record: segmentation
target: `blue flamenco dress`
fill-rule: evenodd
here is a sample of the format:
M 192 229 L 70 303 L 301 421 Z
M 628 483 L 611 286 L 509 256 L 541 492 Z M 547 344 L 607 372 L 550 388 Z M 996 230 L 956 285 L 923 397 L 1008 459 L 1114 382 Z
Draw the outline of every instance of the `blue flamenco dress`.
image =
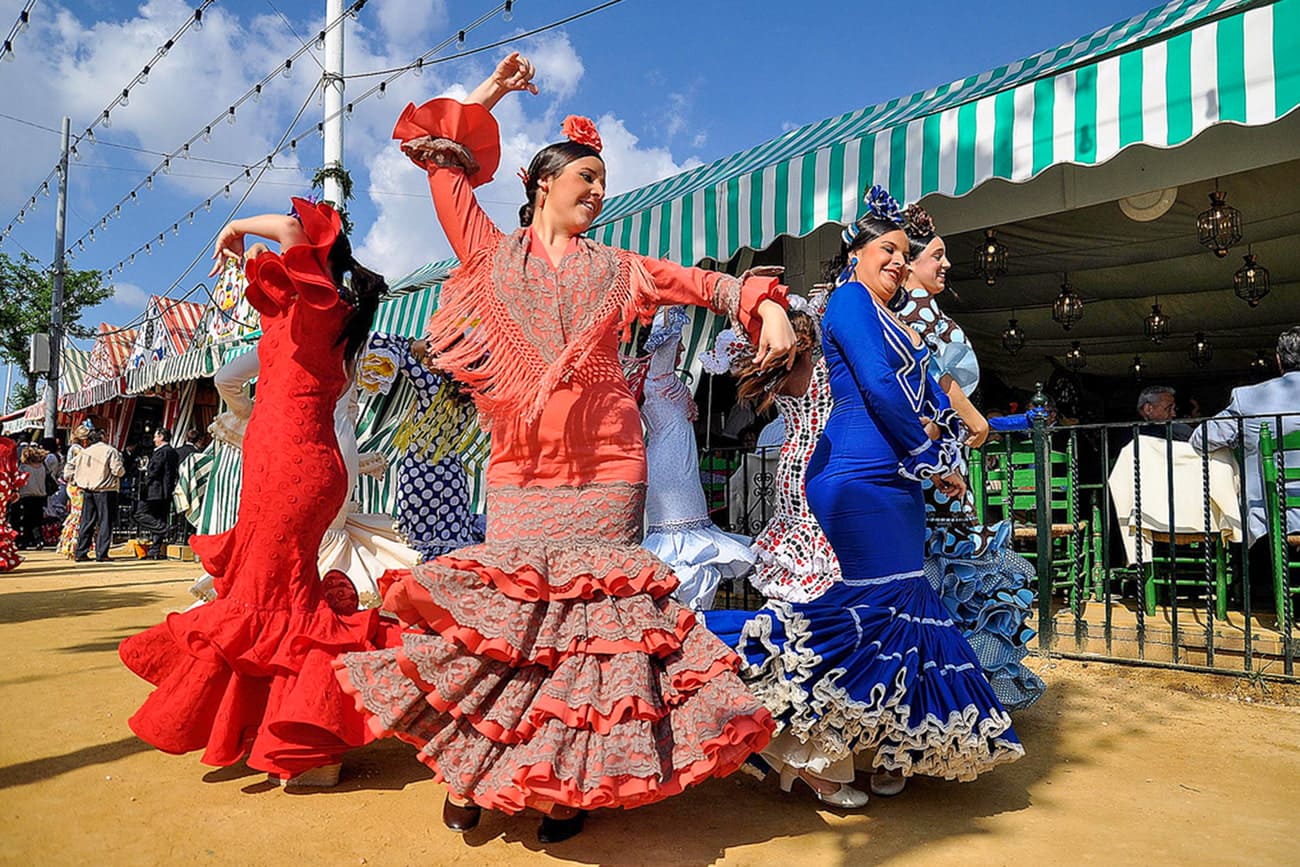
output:
M 387 369 L 408 379 L 414 393 L 413 403 L 396 437 L 396 445 L 405 450 L 398 468 L 395 526 L 405 541 L 419 553 L 422 562 L 484 541 L 485 517 L 471 512 L 471 498 L 463 453 L 474 448 L 479 432 L 472 403 L 456 397 L 457 385 L 447 377 L 424 366 L 411 351 L 409 338 L 378 332 L 371 336 L 368 348 L 370 356 L 388 358 Z M 378 387 L 382 390 L 391 384 L 385 380 Z
M 1042 678 L 1024 665 L 1029 640 L 1036 634 L 1027 623 L 1033 611 L 1035 575 L 1034 566 L 1012 549 L 1010 521 L 985 526 L 976 518 L 971 491 L 957 500 L 944 495 L 928 480 L 923 480 L 927 527 L 925 575 L 972 646 L 999 700 L 1011 711 L 1022 710 L 1037 701 L 1046 689 Z M 899 318 L 919 333 L 932 353 L 931 371 L 935 378 L 950 377 L 969 395 L 979 384 L 979 363 L 962 329 L 939 308 L 932 295 L 924 289 L 913 289 L 895 309 Z M 1001 430 L 1027 429 L 1029 420 L 1023 414 L 995 420 Z
M 959 423 L 927 371 L 929 350 L 913 344 L 910 331 L 880 307 L 862 284 L 848 283 L 834 290 L 823 320 L 823 343 L 835 405 L 808 467 L 806 489 L 809 504 L 841 562 L 843 578 L 814 601 L 804 603 L 771 601 L 757 612 L 721 611 L 706 613 L 708 627 L 736 649 L 745 663 L 741 676 L 779 721 L 778 736 L 762 755 L 771 765 L 800 767 L 829 780 L 852 781 L 854 755 L 874 751 L 874 767 L 965 781 L 1024 754 L 1009 715 L 982 672 L 978 658 L 924 574 L 926 527 L 921 478 L 945 474 L 959 465 Z M 919 420 L 922 416 L 935 419 L 946 432 L 939 440 L 929 440 Z

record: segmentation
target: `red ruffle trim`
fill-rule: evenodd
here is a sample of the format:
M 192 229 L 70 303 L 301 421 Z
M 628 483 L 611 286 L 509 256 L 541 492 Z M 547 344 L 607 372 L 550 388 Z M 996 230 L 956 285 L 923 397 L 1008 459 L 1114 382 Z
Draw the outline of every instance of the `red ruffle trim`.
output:
M 426 102 L 417 108 L 413 103 L 408 104 L 396 122 L 392 137 L 402 143 L 424 136 L 449 139 L 468 149 L 478 163 L 479 169 L 467 178 L 472 186 L 477 187 L 490 182 L 499 165 L 501 156 L 499 127 L 491 112 L 478 103 L 466 104 L 450 98 L 438 98 Z
M 472 627 L 459 623 L 451 613 L 440 605 L 413 578 L 396 583 L 386 596 L 383 607 L 409 626 L 424 626 L 466 648 L 469 652 L 501 661 L 516 667 L 527 664 L 536 664 L 552 668 L 565 659 L 576 654 L 614 654 L 640 651 L 658 657 L 665 657 L 681 648 L 685 635 L 696 624 L 696 617 L 690 610 L 680 606 L 671 629 L 652 627 L 642 631 L 640 639 L 611 640 L 589 635 L 575 639 L 563 647 L 535 647 L 529 654 L 509 643 L 505 638 L 485 635 Z
M 308 239 L 307 243 L 291 246 L 278 253 L 266 252 L 248 261 L 245 268 L 248 284 L 246 294 L 251 304 L 263 314 L 276 315 L 287 309 L 297 296 L 313 308 L 328 309 L 341 302 L 332 274 L 329 257 L 332 248 L 341 230 L 341 220 L 337 211 L 325 202 L 313 203 L 303 199 L 292 198 L 293 205 Z
M 374 610 L 340 618 L 331 611 L 261 611 L 221 598 L 188 612 L 169 615 L 165 621 L 120 643 L 119 655 L 128 668 L 157 687 L 128 722 L 137 735 L 165 753 L 182 754 L 203 748 L 203 763 L 226 767 L 246 756 L 251 767 L 288 776 L 336 760 L 342 752 L 371 740 L 366 723 L 340 692 L 330 663 L 341 652 L 371 650 L 401 641 L 397 627 L 381 622 Z
M 519 562 L 522 558 L 506 552 L 491 556 L 489 546 L 480 545 L 456 551 L 438 558 L 439 562 L 463 572 L 471 572 L 512 599 L 528 602 L 574 599 L 589 600 L 603 596 L 624 598 L 644 594 L 656 599 L 670 595 L 679 583 L 671 569 L 648 552 L 637 558 L 643 565 L 634 573 L 617 566 L 602 574 L 588 570 L 574 572 L 562 567 L 556 571 L 566 576 L 563 584 L 552 584 L 549 577 L 528 566 L 508 570 L 497 563 L 484 562 L 486 553 L 493 560 Z

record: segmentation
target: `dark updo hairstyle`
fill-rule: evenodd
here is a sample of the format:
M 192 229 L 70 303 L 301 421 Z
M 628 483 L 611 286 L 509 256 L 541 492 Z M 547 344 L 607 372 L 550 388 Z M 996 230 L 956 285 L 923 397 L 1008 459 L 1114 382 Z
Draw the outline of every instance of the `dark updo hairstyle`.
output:
M 567 165 L 582 158 L 593 157 L 603 160 L 601 153 L 591 146 L 572 141 L 563 141 L 546 146 L 535 155 L 527 170 L 527 180 L 525 184 L 526 202 L 518 209 L 521 228 L 532 225 L 539 182 L 559 175 Z
M 909 241 L 909 258 L 913 260 L 918 259 L 927 246 L 938 236 L 932 219 L 926 210 L 918 204 L 913 203 L 904 208 L 904 215 L 906 222 L 905 230 Z
M 843 234 L 850 239 L 843 243 L 839 255 L 829 261 L 822 277 L 828 282 L 836 283 L 848 264 L 852 254 L 874 240 L 895 231 L 905 231 L 905 227 L 889 220 L 880 218 L 869 213 L 849 226 Z
M 753 408 L 756 414 L 761 414 L 770 407 L 792 373 L 783 363 L 763 368 L 754 362 L 754 349 L 747 344 L 738 352 L 732 368 L 737 380 L 737 400 L 743 402 L 753 402 Z M 819 344 L 819 336 L 813 318 L 803 310 L 789 309 L 788 317 L 795 336 L 794 357 L 798 358 L 813 353 Z
M 339 342 L 345 344 L 344 353 L 345 364 L 350 367 L 360 349 L 367 341 L 380 300 L 388 288 L 383 276 L 360 265 L 353 257 L 351 243 L 346 235 L 340 230 L 330 251 L 331 274 L 342 299 L 352 307 L 353 311 L 339 338 Z

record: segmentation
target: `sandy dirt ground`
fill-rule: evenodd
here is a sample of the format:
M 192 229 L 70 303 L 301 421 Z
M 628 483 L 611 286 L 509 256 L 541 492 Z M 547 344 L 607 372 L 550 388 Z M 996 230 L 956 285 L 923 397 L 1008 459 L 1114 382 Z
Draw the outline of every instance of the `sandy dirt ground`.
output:
M 858 814 L 822 809 L 805 788 L 784 796 L 774 784 L 741 775 L 711 782 L 665 803 L 632 812 L 597 812 L 579 838 L 545 848 L 535 841 L 536 817 L 486 815 L 480 827 L 462 839 L 441 827 L 442 792 L 406 747 L 385 741 L 350 753 L 339 788 L 312 794 L 286 793 L 245 767 L 212 771 L 190 756 L 165 756 L 133 737 L 125 722 L 149 690 L 117 661 L 118 641 L 186 605 L 194 565 L 145 563 L 75 564 L 38 552 L 0 584 L 0 859 L 2 864 L 512 865 L 552 860 L 575 864 L 726 865 L 1005 864 L 1239 864 L 1300 862 L 1300 710 L 1293 695 L 1276 686 L 1095 664 L 1034 661 L 1050 685 L 1046 698 L 1016 719 L 1028 756 L 967 785 L 918 779 L 898 799 L 876 799 Z

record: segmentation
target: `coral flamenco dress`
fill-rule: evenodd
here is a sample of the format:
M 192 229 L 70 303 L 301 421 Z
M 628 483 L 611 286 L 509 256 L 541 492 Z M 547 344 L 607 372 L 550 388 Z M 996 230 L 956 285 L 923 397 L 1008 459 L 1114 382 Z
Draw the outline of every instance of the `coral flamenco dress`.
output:
M 581 238 L 554 264 L 529 228 L 503 234 L 478 208 L 470 186 L 489 180 L 500 156 L 496 122 L 484 108 L 443 99 L 407 109 L 393 134 L 402 141 L 432 135 L 444 154 L 425 167 L 441 223 L 463 263 L 446 283 L 430 329 L 430 365 L 449 372 L 468 387 L 491 434 L 485 543 L 442 555 L 401 576 L 385 596 L 385 606 L 408 624 L 400 647 L 375 653 L 345 654 L 338 662 L 340 680 L 369 714 L 375 731 L 407 740 L 454 794 L 489 809 L 633 807 L 661 800 L 709 777 L 727 775 L 767 742 L 774 723 L 736 676 L 740 661 L 670 596 L 677 583 L 670 568 L 639 545 L 647 472 L 639 413 L 618 361 L 617 346 L 629 323 L 668 303 L 707 304 L 757 326 L 756 306 L 765 298 L 784 299 L 784 289 L 773 278 L 743 280 L 647 259 Z
M 384 629 L 376 611 L 334 611 L 326 601 L 316 562 L 322 537 L 347 496 L 347 474 L 335 435 L 334 408 L 346 381 L 340 338 L 351 308 L 340 299 L 330 273 L 328 255 L 339 230 L 339 216 L 329 206 L 293 200 L 309 243 L 256 257 L 248 263 L 248 297 L 262 314 L 259 394 L 246 429 L 241 499 L 236 525 L 224 534 L 192 537 L 192 546 L 214 579 L 218 597 L 209 604 L 169 615 L 163 623 L 123 641 L 118 652 L 128 668 L 157 687 L 128 723 L 136 734 L 162 751 L 179 754 L 203 748 L 203 762 L 226 767 L 247 756 L 249 766 L 283 778 L 338 761 L 343 752 L 370 739 L 363 719 L 340 689 L 330 663 L 339 653 L 383 647 Z
M 16 543 L 19 534 L 8 522 L 7 515 L 10 506 L 18 500 L 18 492 L 26 482 L 27 473 L 18 470 L 18 446 L 12 438 L 0 436 L 0 573 L 11 571 L 21 564 L 23 558 L 19 555 Z

